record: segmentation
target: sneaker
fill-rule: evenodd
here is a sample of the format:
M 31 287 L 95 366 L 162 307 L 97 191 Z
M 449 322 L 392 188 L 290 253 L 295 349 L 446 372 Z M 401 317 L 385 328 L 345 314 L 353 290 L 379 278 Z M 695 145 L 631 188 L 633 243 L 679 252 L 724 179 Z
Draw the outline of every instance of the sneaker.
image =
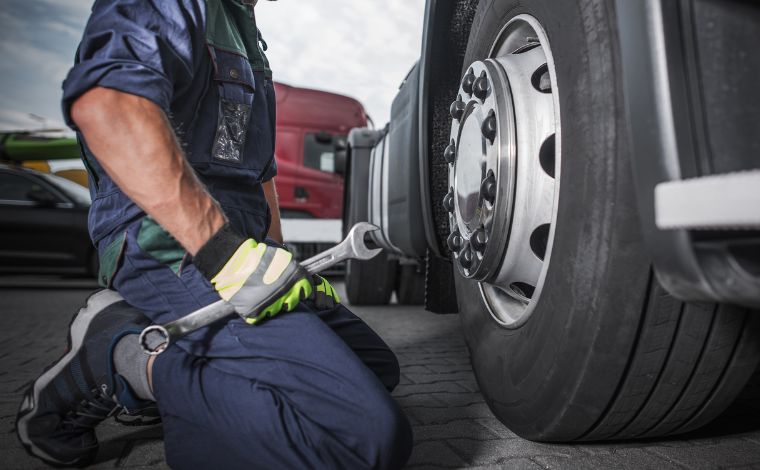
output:
M 94 429 L 102 421 L 122 409 L 125 402 L 133 406 L 139 402 L 134 399 L 128 386 L 113 370 L 112 351 L 117 341 L 126 334 L 138 333 L 150 323 L 141 313 L 129 305 L 115 291 L 105 290 L 96 293 L 89 298 L 86 306 L 75 315 L 70 325 L 67 350 L 64 356 L 49 366 L 25 393 L 17 417 L 16 429 L 19 439 L 30 454 L 54 465 L 71 466 L 81 466 L 90 463 L 96 456 L 98 444 Z

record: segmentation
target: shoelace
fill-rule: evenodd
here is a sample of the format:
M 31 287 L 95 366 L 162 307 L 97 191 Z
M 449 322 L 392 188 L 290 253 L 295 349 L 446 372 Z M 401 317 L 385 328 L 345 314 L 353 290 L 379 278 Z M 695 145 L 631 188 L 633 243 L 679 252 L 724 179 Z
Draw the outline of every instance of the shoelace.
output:
M 93 397 L 89 399 L 84 399 L 80 401 L 75 410 L 70 411 L 63 419 L 63 423 L 74 427 L 87 428 L 93 428 L 105 419 L 119 411 L 122 408 L 112 398 L 104 394 L 101 390 L 97 389 L 92 391 Z
M 152 426 L 160 423 L 162 420 L 156 409 L 150 409 L 145 412 L 141 411 L 137 412 L 130 412 L 123 407 L 114 417 L 115 421 L 126 426 Z

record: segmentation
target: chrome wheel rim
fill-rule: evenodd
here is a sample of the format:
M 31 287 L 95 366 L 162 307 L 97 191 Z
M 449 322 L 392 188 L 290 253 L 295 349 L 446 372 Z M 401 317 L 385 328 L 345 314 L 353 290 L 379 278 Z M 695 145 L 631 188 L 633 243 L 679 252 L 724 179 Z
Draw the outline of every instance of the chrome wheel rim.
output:
M 457 96 L 450 109 L 452 120 L 450 143 L 443 154 L 449 165 L 449 192 L 442 203 L 449 213 L 450 233 L 447 243 L 453 254 L 453 260 L 462 276 L 477 282 L 482 299 L 494 320 L 508 328 L 520 327 L 529 318 L 540 298 L 552 249 L 559 196 L 561 129 L 557 84 L 554 63 L 548 38 L 541 24 L 531 15 L 518 15 L 508 22 L 497 36 L 486 59 L 472 64 L 463 76 Z

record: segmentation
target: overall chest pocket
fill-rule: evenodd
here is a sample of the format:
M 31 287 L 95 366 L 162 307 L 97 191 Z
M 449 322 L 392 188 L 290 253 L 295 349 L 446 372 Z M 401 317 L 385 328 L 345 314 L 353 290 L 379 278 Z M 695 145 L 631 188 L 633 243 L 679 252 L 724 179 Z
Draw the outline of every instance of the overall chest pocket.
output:
M 212 157 L 214 161 L 235 165 L 243 165 L 244 149 L 249 130 L 255 93 L 255 81 L 249 61 L 243 56 L 213 47 L 208 47 L 214 66 L 213 78 L 218 90 L 218 115 L 216 131 L 212 151 Z

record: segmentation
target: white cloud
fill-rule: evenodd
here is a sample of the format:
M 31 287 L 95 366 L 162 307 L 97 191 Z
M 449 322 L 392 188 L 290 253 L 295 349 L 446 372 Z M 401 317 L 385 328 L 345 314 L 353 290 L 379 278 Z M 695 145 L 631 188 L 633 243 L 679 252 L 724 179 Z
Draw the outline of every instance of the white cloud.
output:
M 56 81 L 58 85 L 62 82 L 72 65 L 73 61 L 72 57 L 62 57 L 53 51 L 47 50 L 28 43 L 8 43 L 4 42 L 0 44 L 0 55 L 3 59 L 0 63 L 0 72 L 4 75 L 17 71 L 20 64 L 28 69 L 27 73 L 31 73 L 35 76 L 45 76 L 52 80 Z
M 291 0 L 274 3 L 260 2 L 257 8 L 257 20 L 269 47 L 268 54 L 276 79 L 292 85 L 317 88 L 353 96 L 362 102 L 379 127 L 389 119 L 391 102 L 401 82 L 420 54 L 425 0 L 364 0 L 360 2 L 350 2 L 346 0 L 322 0 L 308 3 Z
M 65 125 L 59 121 L 39 116 L 25 112 L 4 108 L 0 108 L 0 131 L 34 130 L 55 128 L 56 129 L 65 129 Z

